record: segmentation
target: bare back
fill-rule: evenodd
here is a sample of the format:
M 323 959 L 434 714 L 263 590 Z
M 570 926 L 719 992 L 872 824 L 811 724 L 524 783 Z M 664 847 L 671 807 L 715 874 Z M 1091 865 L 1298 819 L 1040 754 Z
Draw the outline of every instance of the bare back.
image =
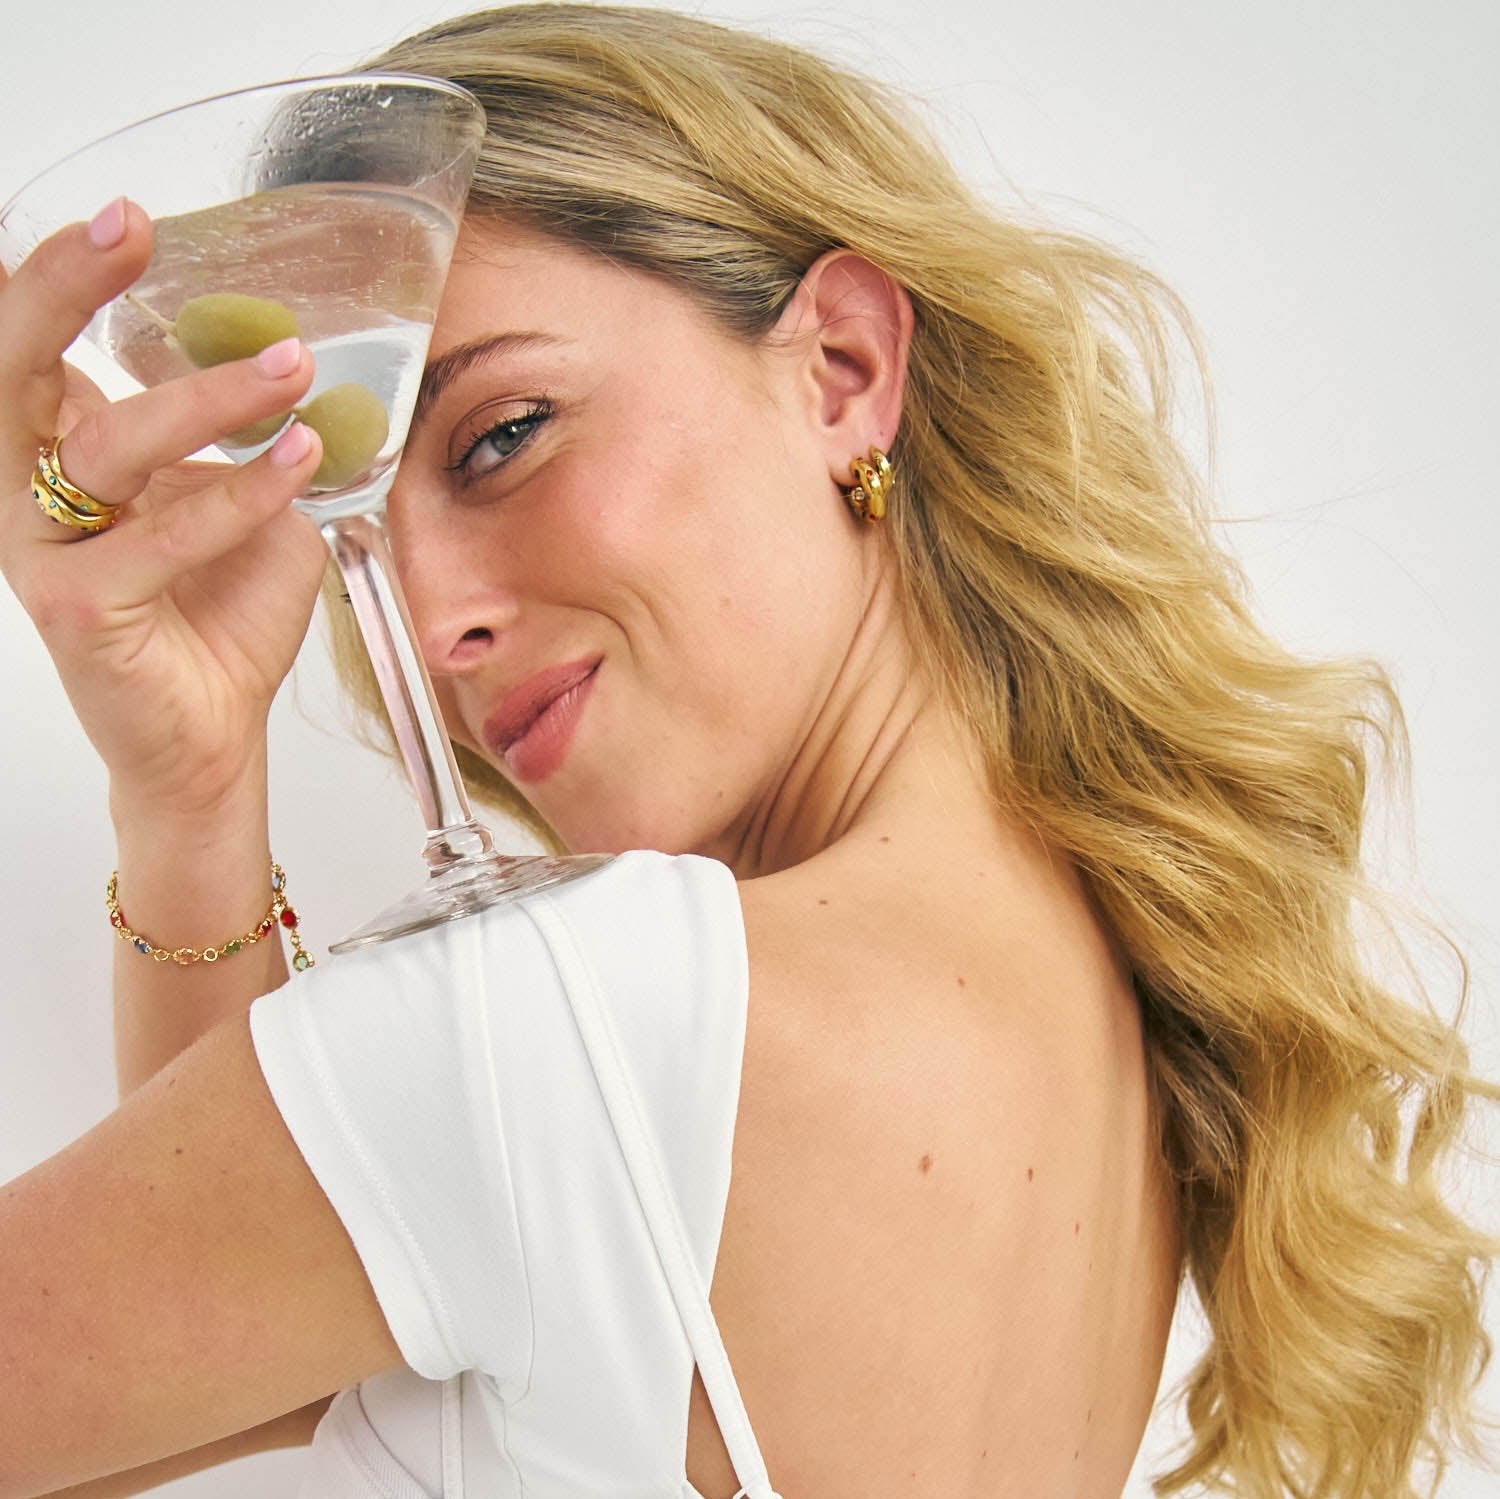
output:
M 711 1300 L 773 1480 L 785 1499 L 942 1495 L 946 1499 L 1116 1499 L 1127 1475 L 1156 1391 L 1178 1281 L 1175 1233 L 1148 1112 L 1139 1018 L 1128 978 L 1072 872 L 1029 836 L 1009 830 L 930 857 L 898 828 L 890 835 L 858 834 L 798 868 L 742 886 L 751 964 L 751 996 L 734 1168 Z M 687 1449 L 687 1476 L 705 1499 L 728 1499 L 738 1488 L 702 1386 L 695 1377 Z

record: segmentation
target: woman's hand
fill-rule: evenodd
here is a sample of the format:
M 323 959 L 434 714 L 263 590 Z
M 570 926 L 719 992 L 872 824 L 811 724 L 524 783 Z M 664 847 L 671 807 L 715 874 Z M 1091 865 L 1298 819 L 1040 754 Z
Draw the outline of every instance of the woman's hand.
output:
M 206 369 L 111 405 L 61 357 L 97 309 L 135 281 L 151 259 L 151 225 L 139 208 L 119 199 L 88 225 L 72 225 L 41 244 L 0 289 L 0 567 L 44 639 L 82 725 L 110 769 L 113 798 L 193 817 L 224 806 L 262 762 L 265 715 L 306 631 L 327 554 L 312 523 L 289 508 L 319 464 L 317 435 L 297 423 L 268 451 L 242 467 L 186 462 L 188 456 L 238 428 L 293 407 L 310 386 L 314 360 L 301 344 L 278 345 L 254 358 Z M 28 491 L 39 447 L 59 433 L 67 480 L 102 502 L 121 504 L 118 523 L 91 536 L 46 518 Z

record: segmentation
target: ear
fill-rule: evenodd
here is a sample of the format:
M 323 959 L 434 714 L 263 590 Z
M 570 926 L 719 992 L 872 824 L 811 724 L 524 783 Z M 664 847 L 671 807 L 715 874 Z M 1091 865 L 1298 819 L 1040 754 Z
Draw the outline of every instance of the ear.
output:
M 799 352 L 798 393 L 824 454 L 833 483 L 846 487 L 851 481 L 849 459 L 864 456 L 872 446 L 888 451 L 899 425 L 909 348 L 915 322 L 909 294 L 894 278 L 851 250 L 838 248 L 822 255 L 810 266 L 779 321 L 777 339 Z

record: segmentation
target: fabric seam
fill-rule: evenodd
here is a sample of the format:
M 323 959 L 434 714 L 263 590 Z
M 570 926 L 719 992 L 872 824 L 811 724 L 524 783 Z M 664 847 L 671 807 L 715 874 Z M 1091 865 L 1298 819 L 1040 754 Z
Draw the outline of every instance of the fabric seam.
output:
M 475 987 L 471 992 L 479 997 L 477 1007 L 488 1099 L 496 1129 L 498 1149 L 506 1158 L 506 1178 L 510 1215 L 516 1226 L 516 1237 L 527 1309 L 528 1339 L 528 1362 L 523 1384 L 513 1399 L 524 1400 L 531 1390 L 536 1358 L 536 1317 L 531 1277 L 526 1258 L 526 1238 L 522 1228 L 522 1214 L 509 1164 L 503 1113 L 496 1067 L 485 980 L 487 972 L 485 943 L 478 923 L 472 923 L 475 934 L 470 950 Z M 500 1381 L 492 1374 L 498 1396 L 503 1402 L 508 1398 L 500 1394 Z
M 338 1126 L 341 1143 L 354 1162 L 369 1191 L 384 1211 L 419 1275 L 430 1313 L 450 1359 L 460 1366 L 464 1364 L 454 1333 L 452 1315 L 432 1267 L 401 1211 L 384 1187 L 345 1107 L 320 1039 L 304 1010 L 293 1010 L 295 1022 L 304 1033 L 313 1075 Z

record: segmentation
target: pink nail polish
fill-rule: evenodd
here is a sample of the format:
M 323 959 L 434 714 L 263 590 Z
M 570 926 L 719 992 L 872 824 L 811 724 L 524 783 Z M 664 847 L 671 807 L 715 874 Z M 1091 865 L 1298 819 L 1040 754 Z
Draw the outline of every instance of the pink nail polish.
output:
M 267 347 L 254 357 L 259 372 L 268 377 L 279 378 L 288 375 L 299 366 L 301 354 L 301 342 L 295 335 Z
M 276 442 L 269 451 L 270 460 L 273 465 L 284 468 L 294 467 L 306 456 L 311 446 L 311 434 L 309 428 L 299 422 L 292 425 Z
M 125 198 L 117 198 L 97 213 L 88 226 L 88 236 L 92 244 L 99 250 L 108 250 L 119 244 L 124 237 L 126 228 Z

